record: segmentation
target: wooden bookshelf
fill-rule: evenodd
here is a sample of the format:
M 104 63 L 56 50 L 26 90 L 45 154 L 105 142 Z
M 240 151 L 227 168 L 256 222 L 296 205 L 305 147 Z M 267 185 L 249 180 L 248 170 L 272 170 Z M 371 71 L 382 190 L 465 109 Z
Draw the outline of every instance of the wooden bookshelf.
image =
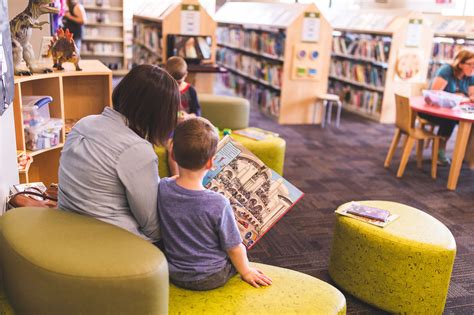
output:
M 19 172 L 21 183 L 41 181 L 47 185 L 58 182 L 58 170 L 60 153 L 66 139 L 65 124 L 66 120 L 72 120 L 76 121 L 83 117 L 88 115 L 101 113 L 104 107 L 111 105 L 112 78 L 112 71 L 97 60 L 83 60 L 79 63 L 83 71 L 75 71 L 73 65 L 68 63 L 64 65 L 66 71 L 58 71 L 48 74 L 38 74 L 31 76 L 15 76 L 14 83 L 15 88 L 14 109 L 14 117 L 17 149 L 18 153 L 25 152 L 34 159 L 27 170 Z M 29 95 L 49 95 L 54 99 L 49 105 L 50 116 L 62 120 L 63 124 L 59 144 L 50 148 L 32 151 L 28 150 L 25 139 L 25 129 L 23 124 L 22 97 Z
M 118 75 L 128 68 L 128 64 L 126 56 L 127 40 L 125 35 L 124 10 L 124 0 L 108 0 L 104 1 L 90 0 L 82 0 L 86 12 L 88 20 L 85 26 L 85 31 L 82 42 L 81 57 L 84 59 L 97 59 L 113 70 L 113 75 Z
M 133 64 L 157 64 L 162 62 L 168 58 L 167 53 L 167 35 L 182 35 L 181 22 L 182 13 L 187 5 L 195 6 L 199 11 L 199 18 L 200 22 L 199 31 L 191 35 L 202 36 L 210 36 L 212 41 L 211 56 L 211 60 L 206 61 L 211 64 L 215 62 L 215 51 L 216 45 L 215 34 L 216 24 L 211 16 L 201 4 L 197 0 L 171 1 L 164 0 L 162 1 L 156 1 L 146 2 L 141 6 L 135 10 L 133 17 L 134 33 L 133 60 Z
M 133 17 L 133 50 L 132 65 L 149 64 L 161 65 L 171 56 L 168 56 L 167 41 L 168 35 L 179 35 L 202 36 L 209 37 L 211 41 L 210 51 L 211 55 L 210 59 L 203 61 L 204 64 L 211 66 L 215 63 L 216 45 L 216 39 L 215 35 L 216 27 L 216 22 L 206 10 L 197 0 L 185 0 L 181 1 L 167 0 L 153 1 L 153 0 L 142 3 L 142 5 L 135 9 Z M 215 79 L 215 73 L 206 71 L 202 72 L 192 70 L 192 67 L 188 67 L 188 75 L 186 81 L 194 85 L 197 91 L 201 93 L 213 93 L 213 83 Z M 190 8 L 197 10 L 199 18 L 199 26 L 197 32 L 185 32 L 182 28 L 182 13 Z
M 321 113 L 316 114 L 316 120 L 312 122 L 316 96 L 327 92 L 332 27 L 321 12 L 315 5 L 271 3 L 229 2 L 223 5 L 214 17 L 218 23 L 217 33 L 218 41 L 217 63 L 229 70 L 227 74 L 220 75 L 221 84 L 236 94 L 247 98 L 264 113 L 282 124 L 308 124 L 321 122 Z
M 458 52 L 463 49 L 468 49 L 474 51 L 474 17 L 470 16 L 453 16 L 427 15 L 427 19 L 431 20 L 434 34 L 433 44 L 428 75 L 428 80 L 431 81 L 439 67 L 447 63 L 451 63 L 457 53 Z
M 395 119 L 395 93 L 411 96 L 417 91 L 414 86 L 418 87 L 425 82 L 428 70 L 431 43 L 433 34 L 428 21 L 421 14 L 404 10 L 372 10 L 354 11 L 334 10 L 329 13 L 329 18 L 334 29 L 330 76 L 330 92 L 339 95 L 345 108 L 362 116 L 383 123 L 393 123 Z

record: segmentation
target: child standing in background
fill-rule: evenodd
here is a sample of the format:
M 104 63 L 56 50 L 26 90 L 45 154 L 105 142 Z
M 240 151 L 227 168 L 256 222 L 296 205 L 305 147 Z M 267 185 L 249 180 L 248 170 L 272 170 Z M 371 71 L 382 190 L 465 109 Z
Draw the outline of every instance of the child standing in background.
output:
M 247 256 L 246 249 L 243 244 L 229 200 L 220 194 L 204 188 L 202 183 L 205 175 L 213 166 L 213 160 L 216 152 L 219 136 L 210 122 L 202 118 L 192 118 L 184 121 L 176 127 L 171 146 L 173 154 L 179 166 L 179 176 L 175 178 L 164 178 L 160 181 L 158 189 L 158 214 L 165 254 L 169 265 L 169 271 L 170 281 L 180 287 L 192 290 L 210 290 L 222 286 L 233 276 L 238 272 L 243 280 L 255 287 L 272 285 L 272 280 L 258 269 L 250 267 Z
M 181 96 L 181 104 L 179 110 L 179 116 L 178 121 L 180 122 L 187 119 L 201 116 L 201 108 L 197 97 L 197 93 L 193 86 L 186 82 L 185 81 L 188 73 L 186 61 L 180 57 L 170 57 L 167 61 L 165 67 L 166 70 L 178 83 Z M 179 174 L 178 166 L 172 156 L 168 145 L 168 166 L 172 176 Z
M 181 114 L 185 119 L 198 116 L 201 116 L 201 108 L 197 97 L 197 93 L 194 87 L 185 81 L 188 73 L 186 61 L 180 57 L 171 57 L 167 60 L 165 68 L 172 77 L 178 82 L 181 95 L 181 106 L 180 108 Z

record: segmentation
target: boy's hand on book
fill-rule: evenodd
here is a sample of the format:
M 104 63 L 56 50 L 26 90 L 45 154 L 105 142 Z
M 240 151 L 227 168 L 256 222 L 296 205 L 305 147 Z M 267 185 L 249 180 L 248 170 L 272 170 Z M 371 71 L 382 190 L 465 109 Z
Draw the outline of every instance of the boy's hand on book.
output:
M 263 273 L 263 272 L 258 269 L 254 268 L 250 268 L 250 270 L 243 275 L 241 275 L 242 279 L 246 282 L 255 287 L 258 288 L 261 286 L 268 286 L 272 284 L 272 279 L 264 274 Z

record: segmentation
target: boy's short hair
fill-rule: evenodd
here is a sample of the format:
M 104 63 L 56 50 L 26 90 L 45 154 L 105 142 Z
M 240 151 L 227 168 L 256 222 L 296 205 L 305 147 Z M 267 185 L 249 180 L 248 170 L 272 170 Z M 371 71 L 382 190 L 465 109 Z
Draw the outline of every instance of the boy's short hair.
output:
M 173 141 L 173 151 L 175 160 L 180 167 L 191 170 L 199 170 L 203 168 L 209 160 L 211 158 L 215 155 L 219 140 L 219 136 L 214 127 L 208 120 L 200 117 L 196 117 L 184 121 L 178 125 L 174 132 Z
M 183 79 L 186 76 L 187 72 L 187 65 L 186 61 L 182 58 L 177 56 L 173 56 L 168 59 L 166 63 L 165 68 L 168 72 L 174 79 L 178 81 Z

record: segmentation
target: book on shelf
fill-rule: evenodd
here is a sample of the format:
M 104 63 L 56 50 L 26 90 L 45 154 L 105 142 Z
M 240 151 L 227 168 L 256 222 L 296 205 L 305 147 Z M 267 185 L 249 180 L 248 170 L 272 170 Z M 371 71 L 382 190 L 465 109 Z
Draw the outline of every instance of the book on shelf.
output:
M 332 80 L 329 86 L 329 92 L 333 94 L 339 95 L 344 104 L 348 104 L 368 114 L 375 115 L 380 114 L 382 105 L 383 97 L 382 93 L 362 89 L 339 82 Z
M 381 63 L 385 63 L 388 61 L 391 43 L 391 38 L 387 37 L 362 34 L 356 34 L 344 33 L 340 36 L 334 37 L 333 42 L 332 51 L 337 54 L 357 58 L 363 58 L 370 61 Z
M 244 129 L 238 130 L 236 130 L 232 133 L 242 136 L 255 140 L 259 141 L 264 140 L 271 138 L 277 137 L 280 135 L 279 134 L 269 131 L 254 127 L 249 127 Z
M 281 64 L 276 64 L 256 57 L 250 56 L 225 48 L 219 48 L 217 51 L 217 62 L 223 66 L 239 72 L 243 75 L 255 80 L 260 81 L 265 84 L 267 84 L 277 89 L 281 87 L 283 69 Z
M 255 104 L 259 107 L 260 111 L 266 115 L 278 119 L 280 111 L 280 95 L 279 91 L 272 90 L 261 84 L 257 84 L 231 72 L 218 75 L 219 81 L 226 88 L 232 90 L 233 93 L 244 98 L 248 99 L 250 103 Z
M 365 84 L 375 88 L 382 88 L 385 84 L 386 69 L 380 67 L 376 67 L 369 64 L 360 63 L 356 61 L 346 60 L 338 60 L 332 59 L 331 62 L 330 72 L 332 76 L 351 81 L 358 83 Z
M 268 167 L 241 144 L 232 140 L 231 136 L 226 136 L 219 143 L 214 160 L 214 168 L 207 173 L 204 179 L 203 184 L 206 188 L 220 193 L 229 199 L 245 246 L 250 248 L 284 216 L 305 194 Z
M 278 59 L 283 57 L 285 42 L 285 32 L 273 32 L 259 31 L 248 29 L 244 29 L 240 27 L 218 27 L 216 33 L 218 43 L 225 46 L 258 54 L 263 54 L 269 57 Z
M 351 202 L 341 209 L 342 208 L 337 209 L 335 212 L 340 215 L 347 216 L 358 220 L 364 222 L 380 227 L 384 228 L 385 227 L 399 217 L 400 215 L 394 214 L 387 210 L 374 207 L 367 206 L 356 202 Z

